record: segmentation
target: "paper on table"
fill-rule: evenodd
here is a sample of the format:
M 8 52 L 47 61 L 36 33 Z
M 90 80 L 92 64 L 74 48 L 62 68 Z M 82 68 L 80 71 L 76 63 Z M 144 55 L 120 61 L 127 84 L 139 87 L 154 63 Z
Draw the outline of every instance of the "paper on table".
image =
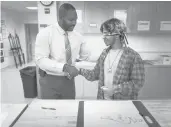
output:
M 113 126 L 122 127 L 148 127 L 148 126 L 142 117 L 140 116 L 138 111 L 132 102 L 133 101 L 87 101 L 89 102 L 85 102 L 84 111 L 84 127 L 97 127 L 95 126 L 102 127 L 115 127 Z
M 53 114 L 57 116 L 64 115 L 70 116 L 75 115 L 77 115 L 78 109 L 78 107 L 79 101 L 61 101 L 63 100 L 55 101 L 42 100 L 40 101 L 34 103 L 34 102 L 28 107 L 34 109 L 35 109 L 39 108 L 37 109 L 41 109 L 40 111 L 42 111 L 48 114 L 44 114 L 47 115 L 50 113 L 50 114 L 55 113 Z M 43 108 L 42 107 L 49 108 L 53 108 L 56 110 L 42 109 Z
M 32 103 L 23 115 L 21 119 L 22 119 L 25 121 L 30 121 L 30 123 L 23 124 L 21 125 L 26 126 L 29 124 L 33 127 L 41 126 L 60 127 L 76 127 L 77 119 L 78 107 L 79 101 L 66 101 L 54 100 L 56 101 L 48 100 L 38 100 L 40 101 L 36 101 L 32 102 Z M 23 123 L 19 121 L 18 124 Z M 51 110 L 50 108 L 54 109 L 56 110 Z M 16 126 L 17 127 L 17 123 Z

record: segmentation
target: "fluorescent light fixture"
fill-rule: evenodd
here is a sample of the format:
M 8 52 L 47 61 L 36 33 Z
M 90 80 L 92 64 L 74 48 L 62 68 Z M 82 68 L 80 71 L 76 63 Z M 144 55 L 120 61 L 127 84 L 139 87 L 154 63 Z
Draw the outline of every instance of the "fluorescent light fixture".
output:
M 37 10 L 39 8 L 35 7 L 25 7 L 28 9 L 33 10 Z

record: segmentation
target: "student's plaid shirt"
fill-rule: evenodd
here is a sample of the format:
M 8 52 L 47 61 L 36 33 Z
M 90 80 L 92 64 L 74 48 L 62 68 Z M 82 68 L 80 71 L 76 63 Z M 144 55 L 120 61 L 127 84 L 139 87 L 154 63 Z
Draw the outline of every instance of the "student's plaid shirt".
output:
M 120 59 L 115 73 L 113 79 L 113 83 L 115 90 L 116 94 L 113 95 L 113 99 L 121 99 L 132 100 L 137 99 L 139 90 L 141 89 L 144 84 L 145 78 L 145 74 L 144 65 L 142 60 L 140 56 L 137 52 L 132 49 L 128 47 L 124 47 L 123 49 L 123 53 Z M 101 91 L 101 86 L 104 86 L 104 61 L 110 49 L 110 47 L 105 49 L 104 50 L 101 54 L 93 70 L 81 69 L 80 70 L 80 74 L 86 78 L 87 80 L 92 81 L 99 80 L 98 87 L 98 92 L 97 99 L 104 99 L 104 95 L 102 89 Z

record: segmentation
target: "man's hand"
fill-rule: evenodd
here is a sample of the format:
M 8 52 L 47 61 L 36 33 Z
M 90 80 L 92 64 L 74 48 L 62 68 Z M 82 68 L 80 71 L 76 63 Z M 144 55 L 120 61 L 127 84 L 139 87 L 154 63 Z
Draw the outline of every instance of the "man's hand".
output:
M 77 76 L 79 73 L 78 69 L 74 66 L 73 66 L 66 64 L 65 63 L 63 70 L 65 72 L 69 74 L 70 75 L 68 75 L 70 79 Z

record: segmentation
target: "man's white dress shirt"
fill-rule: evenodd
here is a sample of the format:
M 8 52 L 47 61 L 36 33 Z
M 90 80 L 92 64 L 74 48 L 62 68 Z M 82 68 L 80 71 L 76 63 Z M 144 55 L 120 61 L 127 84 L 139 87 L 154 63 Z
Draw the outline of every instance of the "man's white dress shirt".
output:
M 66 75 L 63 71 L 63 67 L 66 62 L 65 51 L 66 51 L 65 48 L 64 33 L 65 33 L 63 29 L 56 23 L 56 24 L 49 26 L 41 30 L 38 34 L 36 39 L 35 50 L 35 59 L 36 63 L 42 70 L 46 71 L 46 73 L 53 75 L 57 75 L 62 76 Z M 81 59 L 82 60 L 86 60 L 88 57 L 88 53 L 86 48 L 86 44 L 82 36 L 78 33 L 74 31 L 70 32 L 68 32 L 68 37 L 70 42 L 72 55 L 72 61 L 73 65 L 74 65 L 77 58 Z

